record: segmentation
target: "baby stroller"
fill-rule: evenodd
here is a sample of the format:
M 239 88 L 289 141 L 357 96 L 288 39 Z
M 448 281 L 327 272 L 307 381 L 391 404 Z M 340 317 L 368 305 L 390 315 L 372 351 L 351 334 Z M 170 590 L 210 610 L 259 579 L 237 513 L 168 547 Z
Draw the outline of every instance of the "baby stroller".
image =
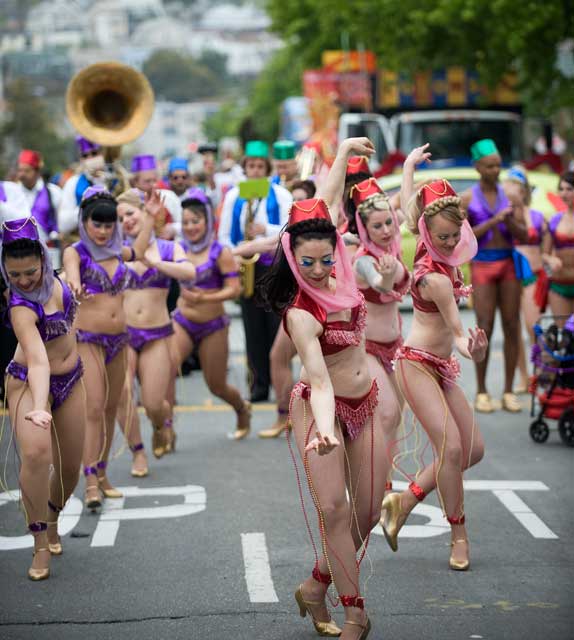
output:
M 548 316 L 540 319 L 534 327 L 536 342 L 532 347 L 531 358 L 534 365 L 534 373 L 530 380 L 531 404 L 531 417 L 535 417 L 529 431 L 531 438 L 538 443 L 543 443 L 548 439 L 550 430 L 547 422 L 544 418 L 558 421 L 558 432 L 563 442 L 569 446 L 574 446 L 574 315 L 569 318 Z

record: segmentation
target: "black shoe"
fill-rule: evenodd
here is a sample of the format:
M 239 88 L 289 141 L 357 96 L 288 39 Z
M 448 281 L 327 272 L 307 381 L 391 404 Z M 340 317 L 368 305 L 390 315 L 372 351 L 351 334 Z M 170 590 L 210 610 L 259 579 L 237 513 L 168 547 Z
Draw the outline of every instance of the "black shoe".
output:
M 250 399 L 251 403 L 267 402 L 269 398 L 269 389 L 256 389 L 252 391 Z

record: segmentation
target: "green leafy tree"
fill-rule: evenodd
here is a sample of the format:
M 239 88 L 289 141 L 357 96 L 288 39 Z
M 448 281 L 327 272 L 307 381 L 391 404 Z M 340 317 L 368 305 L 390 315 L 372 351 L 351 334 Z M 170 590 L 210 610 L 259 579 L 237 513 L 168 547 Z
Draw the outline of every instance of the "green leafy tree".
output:
M 143 71 L 149 80 L 158 98 L 179 103 L 214 97 L 221 94 L 223 90 L 223 85 L 213 71 L 190 56 L 171 50 L 157 50 L 144 62 Z
M 43 101 L 33 95 L 25 81 L 17 79 L 9 88 L 10 98 L 7 107 L 7 116 L 3 125 L 0 130 L 3 154 L 5 156 L 21 149 L 26 148 L 38 151 L 43 155 L 45 172 L 52 175 L 64 167 L 72 160 L 71 150 L 72 146 L 71 141 L 59 137 L 54 128 L 53 124 L 54 120 Z M 4 157 L 5 167 L 13 163 L 14 157 Z
M 265 5 L 272 20 L 272 29 L 286 41 L 291 51 L 308 67 L 319 65 L 322 50 L 340 48 L 343 42 L 354 48 L 361 45 L 377 54 L 380 65 L 390 69 L 413 71 L 450 65 L 460 65 L 478 70 L 482 79 L 493 87 L 508 70 L 517 70 L 525 106 L 531 111 L 551 113 L 559 107 L 570 106 L 574 103 L 574 82 L 564 77 L 555 66 L 555 48 L 558 41 L 574 33 L 574 9 L 572 2 L 560 0 L 527 0 L 517 3 L 512 0 L 424 0 L 356 0 L 352 2 L 334 0 L 286 2 L 282 0 L 266 0 Z

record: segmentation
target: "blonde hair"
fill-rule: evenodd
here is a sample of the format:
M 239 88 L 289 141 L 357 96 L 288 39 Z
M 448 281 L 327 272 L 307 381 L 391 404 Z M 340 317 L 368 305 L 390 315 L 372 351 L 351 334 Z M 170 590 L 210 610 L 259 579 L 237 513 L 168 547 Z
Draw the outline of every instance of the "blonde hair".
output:
M 466 212 L 461 208 L 461 198 L 458 196 L 445 196 L 434 201 L 423 210 L 421 208 L 420 190 L 410 197 L 405 213 L 407 228 L 415 235 L 419 235 L 418 225 L 419 219 L 423 215 L 428 219 L 440 214 L 449 221 L 461 226 L 467 216 Z
M 391 208 L 389 200 L 386 194 L 379 193 L 369 197 L 358 206 L 357 210 L 362 220 L 363 224 L 367 224 L 369 216 L 373 210 L 385 210 L 390 212 Z
M 124 203 L 132 206 L 139 209 L 143 209 L 144 203 L 140 195 L 141 192 L 137 189 L 133 188 L 124 192 L 117 197 L 116 200 L 118 204 Z

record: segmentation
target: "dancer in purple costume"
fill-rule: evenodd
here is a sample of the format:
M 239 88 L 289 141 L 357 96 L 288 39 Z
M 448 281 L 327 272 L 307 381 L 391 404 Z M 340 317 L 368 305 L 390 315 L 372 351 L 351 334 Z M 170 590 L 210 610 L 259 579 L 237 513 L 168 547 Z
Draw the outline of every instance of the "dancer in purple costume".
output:
M 156 192 L 146 201 L 146 217 L 141 232 L 131 247 L 123 246 L 116 201 L 103 187 L 91 187 L 85 193 L 80 206 L 79 221 L 80 241 L 65 250 L 63 260 L 67 280 L 76 297 L 85 293 L 89 298 L 84 301 L 78 315 L 78 347 L 85 369 L 86 387 L 89 391 L 86 406 L 87 424 L 84 450 L 85 504 L 90 510 L 101 506 L 100 490 L 106 498 L 119 498 L 122 494 L 112 487 L 106 475 L 107 462 L 114 430 L 117 408 L 126 373 L 126 346 L 129 340 L 123 303 L 123 292 L 130 285 L 131 276 L 125 262 L 142 258 L 149 243 L 155 217 L 163 204 Z
M 245 438 L 250 431 L 251 405 L 242 398 L 239 390 L 227 383 L 229 317 L 224 312 L 223 301 L 237 298 L 240 292 L 239 275 L 231 249 L 220 244 L 214 235 L 214 221 L 210 201 L 202 190 L 195 188 L 189 190 L 183 202 L 183 220 L 182 227 L 186 254 L 196 267 L 196 280 L 183 284 L 173 317 L 176 363 L 178 368 L 189 355 L 194 346 L 198 347 L 199 358 L 206 383 L 211 392 L 232 406 L 237 415 L 236 431 L 231 436 L 237 440 Z M 175 402 L 175 383 L 170 396 L 172 407 Z
M 160 458 L 174 449 L 175 438 L 170 421 L 170 406 L 166 399 L 171 379 L 176 371 L 172 358 L 170 339 L 174 331 L 167 307 L 167 300 L 171 279 L 190 280 L 195 277 L 195 268 L 186 257 L 183 248 L 173 241 L 152 237 L 143 259 L 130 264 L 129 268 L 132 276 L 132 287 L 124 293 L 124 308 L 127 319 L 129 339 L 128 360 L 128 374 L 118 409 L 118 420 L 133 454 L 133 463 L 131 474 L 136 477 L 142 477 L 148 474 L 147 458 L 142 440 L 138 415 L 132 392 L 134 379 L 137 373 L 141 388 L 141 399 L 147 416 L 154 428 L 152 445 L 154 456 Z M 131 189 L 118 196 L 118 213 L 127 242 L 130 246 L 142 229 L 146 215 L 144 211 L 144 194 L 136 189 Z M 163 428 L 163 443 L 160 436 Z
M 76 485 L 81 464 L 85 425 L 84 416 L 85 395 L 81 384 L 82 366 L 72 328 L 77 306 L 76 299 L 66 283 L 55 277 L 47 248 L 41 240 L 35 219 L 30 217 L 4 223 L 0 263 L 1 274 L 8 285 L 8 311 L 6 317 L 16 334 L 18 345 L 13 359 L 7 367 L 6 388 L 11 423 L 21 459 L 20 482 L 23 508 L 28 528 L 34 539 L 34 557 L 27 576 L 33 581 L 49 578 L 51 555 L 62 555 L 62 547 L 57 529 L 58 516 Z

